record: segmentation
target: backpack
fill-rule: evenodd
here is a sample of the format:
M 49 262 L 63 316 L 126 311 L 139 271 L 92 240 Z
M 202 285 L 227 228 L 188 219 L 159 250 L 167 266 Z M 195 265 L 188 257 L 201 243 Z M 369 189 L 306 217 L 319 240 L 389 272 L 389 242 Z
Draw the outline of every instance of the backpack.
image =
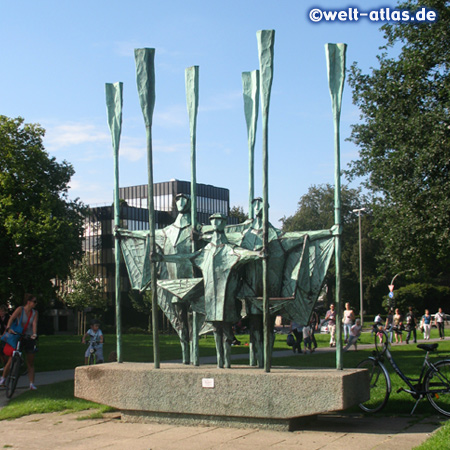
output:
M 292 334 L 288 334 L 287 336 L 287 340 L 286 341 L 287 345 L 291 347 L 295 345 L 295 339 L 293 335 Z

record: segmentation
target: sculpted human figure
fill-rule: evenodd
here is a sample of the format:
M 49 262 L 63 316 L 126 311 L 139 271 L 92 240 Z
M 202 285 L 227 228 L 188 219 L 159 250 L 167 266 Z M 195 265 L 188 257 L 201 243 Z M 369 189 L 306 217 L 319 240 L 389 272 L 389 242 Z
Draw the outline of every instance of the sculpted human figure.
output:
M 178 214 L 174 223 L 166 227 L 155 232 L 155 241 L 160 250 L 165 255 L 184 254 L 192 252 L 192 231 L 190 209 L 190 199 L 188 195 L 179 193 L 176 197 L 176 205 Z M 182 352 L 183 363 L 190 364 L 189 303 L 184 301 L 164 290 L 158 289 L 158 303 L 169 319 L 179 335 Z M 185 260 L 179 260 L 176 262 L 167 262 L 160 267 L 159 279 L 168 279 L 193 278 L 193 268 L 189 261 Z
M 203 277 L 205 320 L 213 325 L 217 356 L 217 364 L 219 368 L 230 367 L 231 363 L 232 324 L 239 319 L 239 303 L 236 298 L 241 279 L 240 269 L 250 261 L 260 258 L 260 253 L 241 248 L 228 242 L 224 232 L 226 217 L 221 214 L 217 213 L 211 216 L 212 233 L 209 243 L 202 249 L 188 255 L 164 255 L 163 260 L 168 262 L 176 261 L 189 258 L 193 264 L 201 270 Z
M 264 367 L 263 336 L 263 313 L 262 309 L 253 302 L 249 301 L 247 297 L 257 297 L 262 298 L 262 266 L 261 261 L 252 261 L 245 266 L 243 275 L 244 285 L 238 297 L 245 299 L 245 307 L 249 322 L 250 346 L 250 365 L 256 365 L 258 362 L 259 367 Z M 263 199 L 258 197 L 254 199 L 252 203 L 254 214 L 254 219 L 246 222 L 240 226 L 232 226 L 228 228 L 231 232 L 228 237 L 243 248 L 255 251 L 261 251 L 263 248 L 263 232 L 262 213 Z M 280 232 L 269 224 L 269 243 L 278 238 Z M 271 329 L 274 328 L 275 315 L 270 316 Z M 276 262 L 277 255 L 271 255 L 272 259 L 271 265 Z M 272 332 L 272 346 L 274 341 L 274 336 Z
M 276 315 L 280 314 L 303 325 L 308 323 L 316 300 L 322 285 L 334 246 L 332 237 L 334 229 L 314 231 L 282 233 L 269 223 L 268 232 L 268 284 L 270 308 L 270 325 L 273 330 L 273 322 Z M 260 261 L 255 261 L 245 266 L 242 286 L 238 294 L 239 298 L 245 299 L 246 308 L 250 323 L 250 339 L 251 343 L 250 364 L 254 366 L 257 362 L 260 367 L 264 367 L 263 336 L 262 283 L 262 265 Z M 227 227 L 227 236 L 230 241 L 244 248 L 260 252 L 263 246 L 262 199 L 256 197 L 253 202 L 254 212 L 254 219 L 239 225 Z
M 191 311 L 195 302 L 197 329 L 201 329 L 204 324 L 204 309 L 202 305 L 203 297 L 188 298 L 174 295 L 172 292 L 158 288 L 158 303 L 179 336 L 182 349 L 182 356 L 184 364 L 189 364 L 191 359 L 191 351 L 198 353 L 198 348 L 191 349 L 191 342 L 197 342 L 191 338 L 191 328 L 193 317 Z M 167 255 L 187 254 L 192 251 L 193 228 L 191 224 L 191 204 L 189 195 L 180 193 L 176 197 L 176 206 L 178 213 L 174 223 L 162 229 L 155 230 L 156 253 Z M 132 285 L 134 289 L 142 291 L 150 288 L 150 248 L 148 231 L 134 231 L 119 229 L 116 234 L 120 240 L 122 251 Z M 181 279 L 192 280 L 194 275 L 192 264 L 187 259 L 179 259 L 174 262 L 162 261 L 162 257 L 157 266 L 158 279 L 164 281 Z M 203 327 L 202 332 L 210 331 L 207 327 Z

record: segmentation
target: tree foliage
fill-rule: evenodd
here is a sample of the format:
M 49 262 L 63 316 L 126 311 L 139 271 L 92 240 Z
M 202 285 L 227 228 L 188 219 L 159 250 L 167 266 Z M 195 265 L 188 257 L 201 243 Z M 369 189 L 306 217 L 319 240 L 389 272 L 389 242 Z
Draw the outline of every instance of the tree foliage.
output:
M 103 291 L 103 288 L 100 281 L 91 271 L 88 264 L 88 260 L 85 256 L 81 262 L 77 261 L 73 264 L 70 270 L 67 281 L 62 284 L 58 295 L 66 306 L 80 310 L 84 310 L 85 308 L 106 309 L 107 303 L 107 298 Z
M 436 23 L 390 23 L 383 26 L 387 44 L 378 59 L 379 67 L 372 69 L 370 74 L 363 74 L 356 64 L 351 67 L 349 82 L 353 90 L 353 101 L 360 108 L 362 122 L 353 126 L 350 140 L 359 146 L 359 159 L 352 162 L 348 177 L 364 177 L 364 186 L 373 194 L 374 236 L 383 242 L 383 258 L 385 266 L 390 268 L 391 273 L 411 268 L 424 279 L 431 277 L 445 279 L 450 261 L 450 86 L 450 7 L 448 1 L 437 0 L 415 1 L 400 3 L 399 8 L 414 10 L 419 6 L 435 8 L 440 18 Z
M 83 205 L 76 200 L 71 202 L 67 196 L 69 182 L 74 172 L 73 167 L 65 161 L 59 163 L 46 152 L 43 145 L 44 130 L 37 124 L 25 124 L 22 118 L 11 119 L 0 115 L 0 255 L 0 295 L 19 303 L 23 297 L 23 293 L 28 291 L 48 297 L 52 292 L 51 278 L 65 278 L 68 273 L 71 262 L 80 257 L 82 249 Z
M 433 314 L 437 312 L 439 307 L 450 304 L 450 288 L 445 286 L 437 286 L 427 283 L 413 283 L 395 290 L 394 293 L 394 301 L 395 307 L 399 308 L 402 314 L 406 314 L 409 306 L 412 306 L 416 312 L 422 315 L 425 309 L 429 309 L 430 313 Z M 383 300 L 383 305 L 387 311 L 392 300 L 387 297 Z
M 233 217 L 238 219 L 238 223 L 241 223 L 247 220 L 248 219 L 248 215 L 244 213 L 243 207 L 241 206 L 233 206 L 230 210 L 229 217 Z
M 359 312 L 359 230 L 358 215 L 353 210 L 369 206 L 369 199 L 361 193 L 360 189 L 353 189 L 344 185 L 341 189 L 341 222 L 343 226 L 342 239 L 342 299 L 351 303 L 355 310 Z M 297 212 L 292 216 L 282 219 L 283 231 L 302 231 L 328 229 L 334 225 L 334 186 L 328 184 L 311 186 L 306 194 L 300 198 Z M 362 216 L 361 225 L 361 240 L 363 268 L 364 309 L 372 311 L 376 310 L 382 300 L 383 278 L 378 277 L 376 255 L 380 244 L 371 238 L 372 224 L 371 210 L 367 210 Z M 328 290 L 328 302 L 334 302 L 335 269 L 334 271 L 334 259 L 325 280 Z

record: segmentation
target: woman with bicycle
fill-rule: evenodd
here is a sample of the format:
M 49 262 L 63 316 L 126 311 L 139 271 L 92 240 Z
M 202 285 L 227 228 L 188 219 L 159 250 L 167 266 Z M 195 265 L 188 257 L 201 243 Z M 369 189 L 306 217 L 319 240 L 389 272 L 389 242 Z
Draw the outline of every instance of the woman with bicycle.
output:
M 38 312 L 34 309 L 37 303 L 37 300 L 35 296 L 27 293 L 24 297 L 24 305 L 17 308 L 9 318 L 6 331 L 14 334 L 12 327 L 15 321 L 18 326 L 22 328 L 22 333 L 25 337 L 23 347 L 26 353 L 26 358 L 28 373 L 30 390 L 35 390 L 37 389 L 34 383 L 34 377 L 35 373 L 34 366 L 34 360 L 37 349 L 36 341 L 37 337 Z M 9 358 L 4 368 L 3 376 L 0 380 L 0 385 L 5 383 L 11 364 L 14 348 L 7 344 L 3 350 L 4 354 Z

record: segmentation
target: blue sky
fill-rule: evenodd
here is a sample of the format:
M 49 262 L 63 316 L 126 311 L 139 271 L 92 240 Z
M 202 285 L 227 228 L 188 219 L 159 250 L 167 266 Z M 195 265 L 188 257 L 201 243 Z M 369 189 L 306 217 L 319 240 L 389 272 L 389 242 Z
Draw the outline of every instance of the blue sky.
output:
M 366 73 L 375 63 L 383 42 L 380 24 L 361 19 L 357 22 L 312 23 L 307 16 L 312 7 L 347 10 L 349 3 L 341 1 L 274 0 L 184 1 L 175 0 L 155 1 L 79 0 L 75 2 L 22 0 L 15 2 L 0 0 L 0 27 L 1 57 L 0 84 L 0 113 L 12 117 L 23 116 L 27 122 L 40 123 L 47 131 L 43 144 L 53 157 L 73 163 L 76 173 L 71 182 L 70 197 L 78 197 L 87 204 L 112 203 L 113 165 L 110 133 L 107 125 L 104 86 L 106 82 L 122 81 L 124 85 L 124 102 L 120 165 L 120 186 L 126 186 L 147 183 L 145 129 L 136 89 L 134 48 L 151 47 L 156 48 L 156 101 L 153 127 L 154 181 L 190 180 L 189 130 L 185 96 L 184 69 L 195 64 L 200 67 L 200 99 L 197 133 L 197 182 L 229 188 L 231 205 L 241 205 L 247 211 L 248 169 L 247 133 L 243 109 L 241 72 L 259 68 L 256 33 L 260 29 L 276 29 L 274 73 L 269 122 L 269 195 L 271 221 L 276 225 L 281 217 L 295 214 L 299 198 L 314 184 L 334 183 L 333 127 L 324 46 L 328 42 L 344 42 L 348 44 L 347 67 L 355 60 Z M 341 167 L 357 157 L 357 147 L 344 140 L 350 134 L 350 125 L 359 121 L 359 111 L 352 105 L 350 88 L 345 85 L 341 122 Z M 256 144 L 256 195 L 262 194 L 261 127 L 259 122 Z M 353 1 L 350 6 L 366 10 L 394 6 L 397 2 Z

